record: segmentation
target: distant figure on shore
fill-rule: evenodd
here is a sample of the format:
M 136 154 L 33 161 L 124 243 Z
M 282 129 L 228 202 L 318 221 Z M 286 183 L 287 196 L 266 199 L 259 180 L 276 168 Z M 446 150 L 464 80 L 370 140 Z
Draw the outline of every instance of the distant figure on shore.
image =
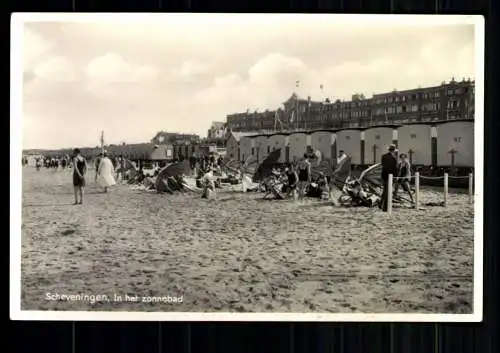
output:
M 74 189 L 75 205 L 79 204 L 83 204 L 83 199 L 85 183 L 85 176 L 87 169 L 87 165 L 86 160 L 81 154 L 80 150 L 78 148 L 73 150 L 73 183 Z
M 97 181 L 98 185 L 103 188 L 104 193 L 107 193 L 109 187 L 115 185 L 116 183 L 114 176 L 114 167 L 112 161 L 108 158 L 107 152 L 103 152 L 103 155 L 98 168 L 98 176 Z

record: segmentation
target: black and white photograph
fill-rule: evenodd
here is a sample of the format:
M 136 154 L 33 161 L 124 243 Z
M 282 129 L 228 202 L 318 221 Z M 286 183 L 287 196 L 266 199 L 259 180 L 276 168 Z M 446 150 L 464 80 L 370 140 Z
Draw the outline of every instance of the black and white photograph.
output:
M 11 257 L 10 310 L 12 319 L 58 320 L 269 321 L 482 321 L 484 26 L 483 16 L 217 14 L 13 14 L 11 49 Z

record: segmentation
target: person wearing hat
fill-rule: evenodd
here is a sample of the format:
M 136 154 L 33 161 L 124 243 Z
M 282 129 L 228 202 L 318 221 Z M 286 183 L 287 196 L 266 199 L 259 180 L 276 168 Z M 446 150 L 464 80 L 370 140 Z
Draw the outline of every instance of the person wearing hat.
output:
M 379 208 L 386 212 L 387 210 L 387 193 L 389 173 L 393 175 L 393 176 L 397 176 L 397 167 L 398 165 L 396 155 L 396 146 L 392 143 L 388 148 L 388 152 L 382 155 L 381 162 L 382 168 L 381 177 L 383 181 L 383 191 L 381 200 L 379 204 Z

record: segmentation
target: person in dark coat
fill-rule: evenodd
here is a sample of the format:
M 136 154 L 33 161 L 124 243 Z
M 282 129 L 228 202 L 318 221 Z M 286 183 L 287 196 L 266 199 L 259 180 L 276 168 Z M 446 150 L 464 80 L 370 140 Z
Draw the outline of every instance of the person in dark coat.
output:
M 387 193 L 389 173 L 393 175 L 393 176 L 397 176 L 398 168 L 398 163 L 396 155 L 396 146 L 391 144 L 388 149 L 387 153 L 383 155 L 381 159 L 382 169 L 381 177 L 383 181 L 383 191 L 381 200 L 379 204 L 379 208 L 386 212 L 387 210 Z

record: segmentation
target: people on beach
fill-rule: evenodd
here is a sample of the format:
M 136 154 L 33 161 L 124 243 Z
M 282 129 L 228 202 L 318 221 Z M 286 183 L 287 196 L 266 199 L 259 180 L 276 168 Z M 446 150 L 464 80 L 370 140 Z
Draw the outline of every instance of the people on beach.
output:
M 383 189 L 382 198 L 379 204 L 379 208 L 385 212 L 387 212 L 388 180 L 390 174 L 397 175 L 397 158 L 395 157 L 396 151 L 396 146 L 392 144 L 388 147 L 388 152 L 382 155 L 381 161 L 382 169 L 381 176 L 383 183 Z
M 396 182 L 394 188 L 394 196 L 397 196 L 400 185 L 403 189 L 409 196 L 412 204 L 413 202 L 413 198 L 410 187 L 411 173 L 411 166 L 408 158 L 406 154 L 402 153 L 400 156 L 400 160 L 398 166 L 398 170 Z
M 299 163 L 297 167 L 298 169 L 298 176 L 299 180 L 298 185 L 299 198 L 303 199 L 302 198 L 306 195 L 307 189 L 311 181 L 311 164 L 309 160 L 308 155 L 309 154 L 305 153 L 303 158 Z
M 286 183 L 283 190 L 286 194 L 286 197 L 289 197 L 291 194 L 295 199 L 297 190 L 297 186 L 299 179 L 298 175 L 296 171 L 290 163 L 285 169 L 286 181 Z
M 81 155 L 81 151 L 77 148 L 73 152 L 73 181 L 74 191 L 75 205 L 79 204 L 83 204 L 84 191 L 85 183 L 85 176 L 87 169 L 87 163 L 85 158 Z
M 114 167 L 112 162 L 109 158 L 106 151 L 104 151 L 102 158 L 99 165 L 97 182 L 99 186 L 103 188 L 104 193 L 107 193 L 109 187 L 115 185 L 116 183 L 114 176 Z
M 327 178 L 326 177 L 323 172 L 320 172 L 316 182 L 319 192 L 320 196 L 319 194 L 320 199 L 324 200 L 328 200 L 330 196 L 330 190 Z
M 98 154 L 94 162 L 95 172 L 95 180 L 97 183 L 97 179 L 99 174 L 99 167 L 102 157 L 102 152 Z
M 202 198 L 212 199 L 215 195 L 215 185 L 214 181 L 213 168 L 209 167 L 207 172 L 203 175 L 202 180 L 202 186 L 203 184 L 202 193 Z

